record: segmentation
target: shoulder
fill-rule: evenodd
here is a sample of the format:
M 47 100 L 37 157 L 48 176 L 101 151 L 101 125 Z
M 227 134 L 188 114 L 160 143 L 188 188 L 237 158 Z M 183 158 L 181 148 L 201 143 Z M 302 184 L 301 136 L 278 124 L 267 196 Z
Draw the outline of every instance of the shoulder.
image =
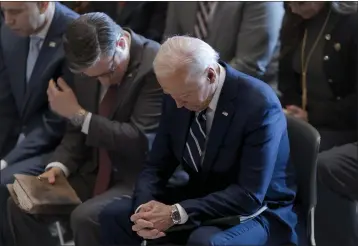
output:
M 59 3 L 56 3 L 56 7 L 55 12 L 59 14 L 60 20 L 61 20 L 63 24 L 67 25 L 68 24 L 79 17 L 79 14 L 70 9 L 66 6 Z

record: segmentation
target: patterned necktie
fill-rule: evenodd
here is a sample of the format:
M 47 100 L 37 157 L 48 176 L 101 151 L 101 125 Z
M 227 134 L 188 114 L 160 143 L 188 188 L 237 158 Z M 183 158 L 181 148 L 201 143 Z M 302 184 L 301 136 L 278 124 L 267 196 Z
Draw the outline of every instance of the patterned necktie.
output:
M 215 2 L 201 1 L 199 2 L 198 3 L 198 8 L 196 14 L 196 24 L 194 27 L 194 36 L 198 38 L 204 40 L 208 37 L 208 27 L 210 15 L 213 5 L 214 7 Z
M 201 161 L 204 150 L 206 139 L 206 110 L 203 110 L 193 119 L 187 138 L 183 156 L 184 161 L 189 165 L 193 166 L 197 172 L 198 172 L 201 165 Z
M 106 191 L 109 185 L 111 177 L 112 165 L 111 161 L 108 154 L 107 150 L 99 147 L 99 166 L 94 191 L 94 196 L 99 195 Z M 112 111 L 115 104 L 118 93 L 118 88 L 120 88 L 116 85 L 108 88 L 108 89 L 99 107 L 99 115 L 108 118 Z
M 27 59 L 26 80 L 27 82 L 28 83 L 30 79 L 35 65 L 39 54 L 40 53 L 42 38 L 36 36 L 30 37 L 29 50 L 29 51 Z

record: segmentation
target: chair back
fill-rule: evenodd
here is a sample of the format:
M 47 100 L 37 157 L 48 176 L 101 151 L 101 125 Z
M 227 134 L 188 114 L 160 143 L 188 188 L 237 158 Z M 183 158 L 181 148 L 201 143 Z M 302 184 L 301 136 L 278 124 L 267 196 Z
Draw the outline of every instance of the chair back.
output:
M 317 168 L 317 162 L 320 144 L 320 135 L 316 129 L 308 123 L 294 117 L 287 115 L 287 124 L 290 146 L 290 156 L 296 170 L 296 178 L 298 186 L 298 190 L 296 199 L 296 203 L 301 208 L 306 220 L 305 222 L 310 239 L 309 240 L 311 245 L 315 245 L 314 238 L 314 212 L 317 202 L 317 180 L 316 176 Z

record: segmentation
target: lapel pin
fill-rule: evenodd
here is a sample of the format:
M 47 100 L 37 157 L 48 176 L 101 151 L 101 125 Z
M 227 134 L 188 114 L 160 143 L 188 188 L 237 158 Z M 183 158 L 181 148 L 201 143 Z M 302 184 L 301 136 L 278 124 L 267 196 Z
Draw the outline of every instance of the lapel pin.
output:
M 221 113 L 225 116 L 228 116 L 228 113 L 224 111 L 224 112 Z
M 56 47 L 56 43 L 54 42 L 50 42 L 49 45 L 49 47 L 53 47 L 52 48 Z
M 336 43 L 335 45 L 334 43 L 334 48 L 336 51 L 340 51 L 341 47 L 341 44 L 340 43 Z

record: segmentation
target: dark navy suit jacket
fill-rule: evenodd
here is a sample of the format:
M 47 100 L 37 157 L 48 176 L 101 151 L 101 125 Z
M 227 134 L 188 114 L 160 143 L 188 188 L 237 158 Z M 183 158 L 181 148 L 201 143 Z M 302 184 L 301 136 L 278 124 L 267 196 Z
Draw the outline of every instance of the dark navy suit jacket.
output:
M 134 195 L 133 209 L 151 200 L 177 202 L 185 209 L 189 216 L 189 223 L 199 224 L 203 221 L 216 218 L 235 215 L 248 215 L 254 213 L 265 204 L 270 208 L 263 213 L 262 217 L 280 224 L 287 234 L 281 237 L 287 237 L 287 242 L 293 242 L 297 240 L 294 228 L 297 222 L 297 216 L 292 210 L 296 192 L 294 169 L 289 160 L 289 144 L 286 121 L 280 102 L 272 89 L 266 84 L 254 78 L 239 72 L 227 65 L 223 64 L 226 70 L 226 77 L 218 103 L 207 145 L 206 154 L 200 171 L 196 173 L 194 167 L 186 165 L 182 157 L 186 140 L 192 117 L 196 114 L 184 108 L 177 108 L 173 99 L 169 96 L 165 96 L 164 104 L 160 126 L 146 165 L 138 179 Z M 187 185 L 178 192 L 169 191 L 166 187 L 167 182 L 178 165 L 183 165 L 184 169 L 189 173 L 190 179 Z
M 0 36 L 0 152 L 0 159 L 4 159 L 9 165 L 46 153 L 54 149 L 64 134 L 65 126 L 65 121 L 50 110 L 48 104 L 47 93 L 48 81 L 52 78 L 63 76 L 67 82 L 71 84 L 72 76 L 68 70 L 65 62 L 62 41 L 62 36 L 66 29 L 68 23 L 79 16 L 76 13 L 60 4 L 56 2 L 56 8 L 53 20 L 49 29 L 33 71 L 33 72 L 27 87 L 26 78 L 26 67 L 29 43 L 29 38 L 25 37 L 19 37 L 8 28 L 5 24 L 1 25 Z M 25 140 L 15 147 L 20 132 L 26 135 Z

